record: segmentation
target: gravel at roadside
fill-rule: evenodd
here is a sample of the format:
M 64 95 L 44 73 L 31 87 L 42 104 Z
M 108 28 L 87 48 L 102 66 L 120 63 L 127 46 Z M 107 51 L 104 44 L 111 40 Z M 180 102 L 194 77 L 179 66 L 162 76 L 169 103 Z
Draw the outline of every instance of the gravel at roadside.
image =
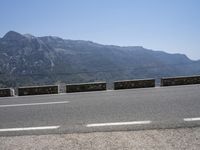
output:
M 142 150 L 187 150 L 200 150 L 200 127 L 195 128 L 170 129 L 156 130 L 130 131 L 124 132 L 104 132 L 73 134 L 40 135 L 22 136 L 0 137 L 0 150 L 60 150 Z

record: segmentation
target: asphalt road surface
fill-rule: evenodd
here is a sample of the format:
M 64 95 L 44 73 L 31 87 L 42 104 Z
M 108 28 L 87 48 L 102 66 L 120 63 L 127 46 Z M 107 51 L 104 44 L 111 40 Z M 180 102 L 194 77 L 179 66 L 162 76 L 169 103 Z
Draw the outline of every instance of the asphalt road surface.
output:
M 181 128 L 179 127 L 196 127 L 200 126 L 200 85 L 191 85 L 187 86 L 161 87 L 141 89 L 122 90 L 112 91 L 90 92 L 51 95 L 31 96 L 0 98 L 0 136 L 20 135 L 41 134 L 68 133 L 77 133 L 109 131 L 130 131 L 148 129 Z

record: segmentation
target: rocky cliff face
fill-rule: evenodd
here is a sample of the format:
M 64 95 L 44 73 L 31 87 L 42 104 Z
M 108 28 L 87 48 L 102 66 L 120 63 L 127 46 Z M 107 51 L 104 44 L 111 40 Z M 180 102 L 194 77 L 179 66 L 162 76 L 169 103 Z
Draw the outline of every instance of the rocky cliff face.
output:
M 72 40 L 66 40 L 56 37 L 49 36 L 43 37 L 35 37 L 29 34 L 24 35 L 10 30 L 4 37 L 0 39 L 0 86 L 13 86 L 24 85 L 47 84 L 52 84 L 56 82 L 63 82 L 68 83 L 79 82 L 98 81 L 103 80 L 110 81 L 122 79 L 129 79 L 151 77 L 155 77 L 181 75 L 200 74 L 200 61 L 192 61 L 182 54 L 169 54 L 164 52 L 145 49 L 145 48 L 136 46 L 132 47 L 125 47 L 102 45 L 88 41 Z

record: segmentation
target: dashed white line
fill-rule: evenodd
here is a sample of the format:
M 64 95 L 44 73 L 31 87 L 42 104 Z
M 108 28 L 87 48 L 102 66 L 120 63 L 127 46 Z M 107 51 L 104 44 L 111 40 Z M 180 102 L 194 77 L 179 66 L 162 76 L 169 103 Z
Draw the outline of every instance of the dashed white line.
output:
M 20 128 L 14 128 L 0 129 L 0 132 L 4 132 L 19 131 L 24 131 L 39 130 L 46 130 L 57 129 L 61 126 L 42 126 L 40 127 L 34 127 Z
M 16 104 L 4 105 L 0 105 L 0 108 L 9 107 L 13 107 L 26 106 L 30 106 L 43 105 L 47 105 L 58 104 L 62 104 L 69 103 L 69 101 L 60 101 L 58 102 L 52 102 L 38 103 L 34 103 L 20 104 Z
M 150 121 L 133 121 L 131 122 L 119 122 L 105 123 L 101 123 L 91 124 L 87 124 L 86 127 L 96 127 L 111 126 L 115 126 L 130 125 L 138 125 L 149 124 L 152 122 Z
M 184 121 L 188 121 L 186 122 L 193 121 L 200 121 L 200 118 L 184 118 Z

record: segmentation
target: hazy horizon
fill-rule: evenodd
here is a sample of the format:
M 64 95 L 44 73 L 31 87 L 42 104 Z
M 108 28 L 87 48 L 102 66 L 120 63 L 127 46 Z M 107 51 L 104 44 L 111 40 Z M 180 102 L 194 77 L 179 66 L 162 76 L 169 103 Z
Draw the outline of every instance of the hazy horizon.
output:
M 8 31 L 12 30 L 23 34 L 28 33 L 38 37 L 39 36 L 56 36 L 64 39 L 81 40 L 91 41 L 106 45 L 131 46 L 141 46 L 149 49 L 160 50 L 170 53 L 179 53 L 186 54 L 191 59 L 196 60 L 200 60 L 200 47 L 199 43 L 200 35 L 200 9 L 199 11 L 200 1 L 196 0 L 171 0 L 167 1 L 159 0 L 152 0 L 151 2 L 148 0 L 100 0 L 86 0 L 82 1 L 78 0 L 62 0 L 58 1 L 52 0 L 45 0 L 41 1 L 37 0 L 33 1 L 21 0 L 2 0 L 0 3 L 0 12 L 2 15 L 1 20 L 0 37 L 3 37 Z

